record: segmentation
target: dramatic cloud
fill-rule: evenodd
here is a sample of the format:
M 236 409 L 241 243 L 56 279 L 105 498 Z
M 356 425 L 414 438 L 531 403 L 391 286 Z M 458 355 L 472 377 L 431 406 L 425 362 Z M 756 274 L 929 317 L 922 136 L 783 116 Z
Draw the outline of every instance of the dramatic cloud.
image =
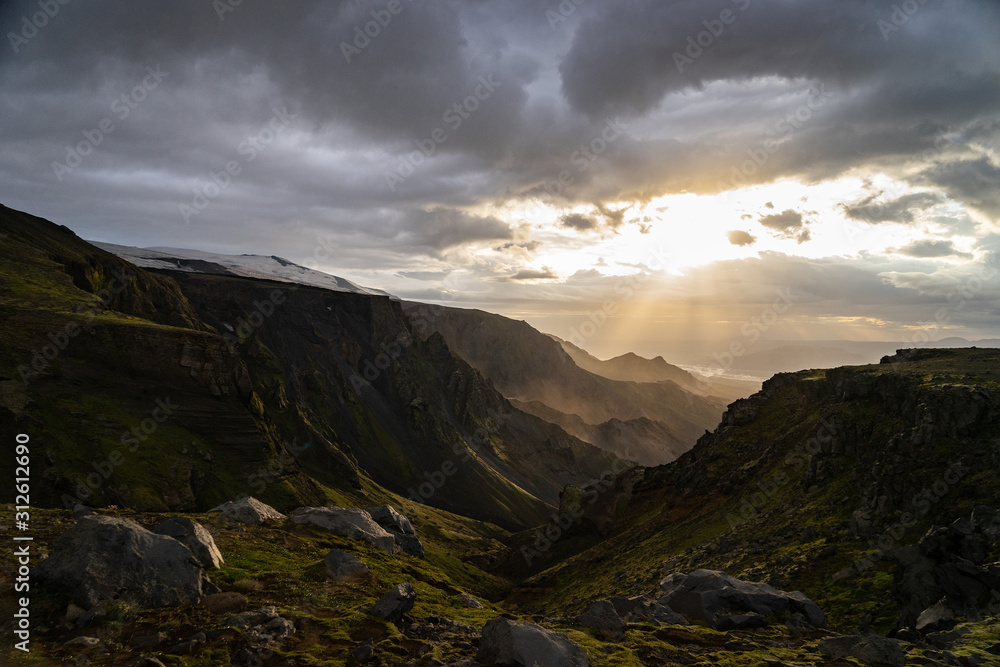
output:
M 682 283 L 693 301 L 727 287 L 725 271 L 746 272 L 739 280 L 763 279 L 766 266 L 838 256 L 838 270 L 865 274 L 824 306 L 846 318 L 849 306 L 907 320 L 909 285 L 984 257 L 996 243 L 989 235 L 1000 214 L 1000 4 L 986 0 L 934 0 L 908 13 L 871 0 L 636 0 L 626 3 L 581 2 L 565 17 L 554 0 L 401 2 L 389 15 L 385 0 L 293 0 L 283 3 L 209 3 L 196 0 L 69 3 L 37 27 L 38 0 L 0 3 L 0 137 L 0 202 L 65 224 L 87 238 L 132 245 L 190 247 L 219 252 L 276 254 L 412 298 L 447 299 L 534 318 L 556 307 L 583 308 L 592 286 L 650 267 L 651 284 L 697 272 L 700 281 Z M 884 302 L 864 307 L 873 285 L 884 286 Z M 655 248 L 667 248 L 661 264 L 648 256 Z M 808 204 L 790 189 L 810 187 Z M 728 264 L 753 253 L 760 263 Z

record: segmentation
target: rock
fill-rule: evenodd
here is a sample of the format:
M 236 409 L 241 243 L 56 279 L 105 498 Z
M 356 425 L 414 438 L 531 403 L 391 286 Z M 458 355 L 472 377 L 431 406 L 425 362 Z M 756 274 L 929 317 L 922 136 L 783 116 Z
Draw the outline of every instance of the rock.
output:
M 397 623 L 413 608 L 417 595 L 413 586 L 407 582 L 393 587 L 382 596 L 368 612 L 372 616 Z
M 589 659 L 584 648 L 570 640 L 566 634 L 547 630 L 533 623 L 515 621 L 504 618 L 496 618 L 487 622 L 483 628 L 477 658 L 482 663 L 508 666 L 531 667 L 537 664 L 547 667 L 590 667 Z
M 301 524 L 309 523 L 339 534 L 355 539 L 366 541 L 392 554 L 395 550 L 395 537 L 377 524 L 365 510 L 357 509 L 345 509 L 337 507 L 302 507 L 291 512 L 290 516 L 293 522 Z
M 366 510 L 375 522 L 392 534 L 395 538 L 396 543 L 400 550 L 413 556 L 423 558 L 425 554 L 424 547 L 417 537 L 416 532 L 411 523 L 405 516 L 399 513 L 392 507 L 387 504 L 379 507 L 367 508 Z
M 367 565 L 351 554 L 337 549 L 333 549 L 327 555 L 324 560 L 327 576 L 333 579 L 341 579 L 369 573 L 369 569 Z
M 906 657 L 905 653 L 897 641 L 877 635 L 849 635 L 825 638 L 818 643 L 818 648 L 821 653 L 839 659 L 854 658 L 866 665 L 885 667 L 905 667 Z
M 248 603 L 247 598 L 242 594 L 235 592 L 223 592 L 207 596 L 202 602 L 203 606 L 207 608 L 212 614 L 233 614 L 241 612 L 245 610 Z
M 211 534 L 200 524 L 188 518 L 177 516 L 163 520 L 153 531 L 154 533 L 171 537 L 186 545 L 205 568 L 210 569 L 221 567 L 224 561 L 222 556 Z
M 952 610 L 945 601 L 942 600 L 922 612 L 917 618 L 915 628 L 918 632 L 922 633 L 946 631 L 950 630 L 957 625 L 957 620 Z
M 132 648 L 141 649 L 151 648 L 164 642 L 167 638 L 167 634 L 163 632 L 158 632 L 154 634 L 142 636 L 134 636 L 129 643 Z
M 625 630 L 627 624 L 621 618 L 611 600 L 600 600 L 590 605 L 576 620 L 576 625 L 603 631 L 617 637 Z
M 76 621 L 86 613 L 86 611 L 80 607 L 72 603 L 67 606 L 66 616 L 66 620 L 71 623 L 74 623 Z
M 474 609 L 481 609 L 485 607 L 478 599 L 467 593 L 461 593 L 458 598 L 463 607 Z
M 143 609 L 197 603 L 204 595 L 218 590 L 209 580 L 201 565 L 186 546 L 171 538 L 153 534 L 131 520 L 96 515 L 83 517 L 57 540 L 49 557 L 33 570 L 33 579 L 42 587 L 66 595 L 83 608 L 93 609 L 103 602 L 114 599 L 128 600 Z
M 815 627 L 823 627 L 826 623 L 825 616 L 818 606 L 801 593 L 780 591 L 764 583 L 738 580 L 722 572 L 699 569 L 689 574 L 673 573 L 661 581 L 662 596 L 658 601 L 685 617 L 707 623 L 719 630 L 723 625 L 730 629 L 740 625 L 758 627 L 759 617 L 767 619 L 778 614 L 789 613 L 800 613 L 807 622 Z
M 221 511 L 223 515 L 241 523 L 252 525 L 259 525 L 266 522 L 287 518 L 275 509 L 251 497 L 247 497 L 234 501 L 230 501 L 208 511 L 211 512 Z
M 81 504 L 74 505 L 72 512 L 72 516 L 78 519 L 84 516 L 89 516 L 95 514 L 92 508 Z
M 350 653 L 350 655 L 356 662 L 361 663 L 367 662 L 373 659 L 374 655 L 373 639 L 368 639 L 355 648 Z
M 85 636 L 79 636 L 65 642 L 64 646 L 81 646 L 89 648 L 96 646 L 101 642 L 98 638 Z

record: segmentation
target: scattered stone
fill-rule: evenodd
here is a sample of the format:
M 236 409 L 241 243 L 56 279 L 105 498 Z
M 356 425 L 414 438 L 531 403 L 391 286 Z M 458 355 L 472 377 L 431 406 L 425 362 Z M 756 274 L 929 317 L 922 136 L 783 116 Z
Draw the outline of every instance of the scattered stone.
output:
M 86 505 L 78 504 L 74 506 L 72 512 L 72 516 L 78 519 L 84 516 L 90 516 L 95 514 L 94 510 Z
M 576 620 L 577 625 L 602 631 L 618 638 L 626 628 L 626 622 L 622 620 L 611 600 L 600 600 L 589 606 Z
M 367 508 L 366 510 L 373 520 L 393 535 L 397 545 L 403 552 L 416 557 L 422 558 L 426 555 L 424 548 L 417 536 L 414 528 L 408 518 L 397 512 L 392 506 L 384 505 L 379 507 Z
M 904 667 L 906 662 L 906 655 L 898 641 L 877 635 L 849 635 L 824 638 L 819 642 L 818 648 L 821 653 L 839 659 L 854 658 L 866 665 L 885 667 Z
M 213 614 L 233 614 L 241 612 L 245 610 L 248 603 L 247 597 L 237 592 L 223 592 L 207 596 L 201 603 Z
M 94 610 L 102 602 L 114 599 L 129 601 L 143 609 L 197 603 L 204 595 L 218 590 L 209 580 L 200 564 L 188 548 L 172 538 L 153 534 L 132 520 L 95 515 L 81 518 L 75 525 L 58 538 L 49 557 L 33 570 L 33 578 L 41 587 L 69 596 L 78 606 Z
M 825 616 L 818 606 L 801 593 L 780 591 L 764 583 L 739 580 L 719 571 L 699 569 L 689 574 L 674 573 L 662 580 L 660 603 L 688 618 L 707 623 L 718 630 L 724 625 L 730 629 L 740 625 L 759 628 L 757 615 L 767 619 L 777 614 L 788 612 L 801 614 L 810 625 L 822 628 L 826 623 Z
M 163 643 L 167 638 L 167 634 L 163 632 L 158 632 L 154 634 L 142 636 L 136 636 L 131 639 L 130 646 L 137 649 L 148 649 Z
M 338 549 L 333 549 L 326 556 L 324 561 L 327 577 L 334 579 L 344 579 L 357 575 L 361 575 L 369 573 L 369 569 L 366 564 L 353 555 Z
M 485 607 L 477 598 L 467 593 L 461 593 L 458 598 L 463 607 L 474 609 L 481 609 Z
M 177 516 L 163 520 L 153 531 L 154 533 L 171 537 L 186 545 L 205 568 L 210 569 L 221 567 L 224 561 L 211 533 L 200 524 L 188 518 Z
M 345 509 L 337 507 L 302 507 L 291 512 L 290 516 L 293 522 L 301 524 L 308 523 L 315 525 L 335 533 L 355 539 L 366 541 L 392 554 L 395 550 L 395 539 L 393 535 L 378 525 L 366 511 L 361 509 Z
M 267 605 L 257 610 L 244 612 L 232 615 L 228 617 L 223 621 L 223 625 L 245 629 L 261 625 L 278 617 L 277 608 L 272 605 Z
M 290 620 L 278 615 L 276 607 L 272 605 L 268 605 L 257 610 L 244 612 L 230 616 L 223 621 L 223 625 L 240 628 L 244 631 L 244 635 L 252 644 L 263 645 L 280 641 L 295 633 L 295 626 Z
M 65 642 L 64 646 L 81 646 L 89 648 L 96 646 L 101 642 L 98 638 L 85 636 L 79 636 Z
M 368 612 L 372 616 L 397 623 L 413 608 L 417 595 L 413 586 L 407 582 L 393 587 L 382 596 Z
M 482 663 L 509 666 L 531 667 L 536 664 L 548 667 L 590 667 L 589 659 L 583 647 L 569 639 L 566 634 L 547 630 L 531 622 L 519 622 L 504 618 L 496 618 L 487 622 L 483 628 L 477 658 Z
M 259 525 L 266 522 L 284 519 L 285 516 L 272 507 L 261 502 L 252 497 L 247 497 L 236 501 L 230 501 L 208 511 L 211 512 L 221 511 L 223 515 L 241 523 L 252 525 Z

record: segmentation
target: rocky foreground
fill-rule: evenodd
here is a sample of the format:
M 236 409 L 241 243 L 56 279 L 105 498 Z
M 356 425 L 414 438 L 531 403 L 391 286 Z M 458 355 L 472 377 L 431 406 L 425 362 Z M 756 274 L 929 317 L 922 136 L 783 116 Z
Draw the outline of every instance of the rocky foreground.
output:
M 590 601 L 578 615 L 516 617 L 501 601 L 504 592 L 485 576 L 462 577 L 460 565 L 443 548 L 444 543 L 474 542 L 451 526 L 428 525 L 426 533 L 390 506 L 345 509 L 336 507 L 299 508 L 286 516 L 252 498 L 229 503 L 203 515 L 167 516 L 77 508 L 74 514 L 59 510 L 39 511 L 37 540 L 47 557 L 32 569 L 34 637 L 30 664 L 155 665 L 535 665 L 575 667 L 589 665 L 739 665 L 779 667 L 783 665 L 1000 665 L 1000 625 L 995 618 L 960 624 L 951 610 L 943 609 L 906 640 L 830 631 L 822 608 L 804 595 L 710 570 L 667 573 L 655 590 Z M 12 567 L 5 564 L 4 578 L 12 577 Z

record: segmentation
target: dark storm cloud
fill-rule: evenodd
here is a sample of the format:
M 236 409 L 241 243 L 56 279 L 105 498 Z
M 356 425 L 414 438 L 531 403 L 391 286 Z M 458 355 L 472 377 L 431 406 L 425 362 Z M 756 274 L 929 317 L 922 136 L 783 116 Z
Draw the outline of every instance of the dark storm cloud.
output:
M 902 223 L 912 223 L 914 219 L 914 212 L 924 210 L 936 204 L 941 202 L 941 197 L 934 193 L 915 193 L 899 197 L 890 201 L 875 203 L 881 193 L 875 193 L 853 204 L 842 206 L 845 215 L 852 219 L 873 224 L 885 222 Z

